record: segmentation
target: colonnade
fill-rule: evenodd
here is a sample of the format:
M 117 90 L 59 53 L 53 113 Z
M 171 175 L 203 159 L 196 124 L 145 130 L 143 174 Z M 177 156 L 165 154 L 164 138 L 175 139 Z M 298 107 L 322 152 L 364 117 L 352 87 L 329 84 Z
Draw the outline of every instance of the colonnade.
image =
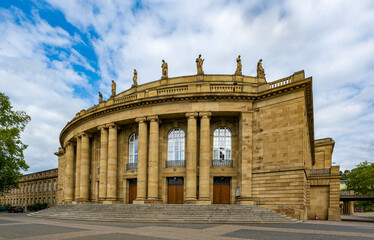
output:
M 186 180 L 185 203 L 210 204 L 210 171 L 211 163 L 210 124 L 211 112 L 192 112 L 185 114 L 187 121 L 186 167 Z M 137 174 L 137 196 L 133 204 L 154 203 L 159 203 L 159 120 L 157 115 L 139 117 L 134 120 L 138 123 L 138 151 Z M 90 134 L 83 132 L 76 136 L 76 142 L 68 142 L 66 146 L 65 166 L 64 197 L 64 203 L 72 203 L 73 201 L 82 202 L 90 201 L 89 193 L 90 187 Z M 117 140 L 117 134 L 119 127 L 113 123 L 98 126 L 100 133 L 99 178 L 99 190 L 98 201 L 105 203 L 114 203 L 118 201 L 118 194 L 117 178 L 123 176 L 117 176 L 118 161 Z M 197 161 L 198 141 L 197 126 L 198 116 L 200 120 L 199 173 L 199 195 L 197 198 Z M 242 153 L 248 155 L 249 143 L 244 142 Z M 248 139 L 253 137 L 247 134 L 240 134 L 243 139 Z M 248 156 L 248 160 L 244 165 L 250 168 L 251 156 Z M 250 186 L 243 189 L 249 193 L 243 195 L 250 195 Z M 249 125 L 252 119 L 241 119 Z M 247 172 L 242 177 L 248 178 Z M 249 129 L 243 126 L 244 131 Z M 74 185 L 75 183 L 75 193 L 73 193 Z M 248 184 L 248 179 L 240 179 L 245 180 Z

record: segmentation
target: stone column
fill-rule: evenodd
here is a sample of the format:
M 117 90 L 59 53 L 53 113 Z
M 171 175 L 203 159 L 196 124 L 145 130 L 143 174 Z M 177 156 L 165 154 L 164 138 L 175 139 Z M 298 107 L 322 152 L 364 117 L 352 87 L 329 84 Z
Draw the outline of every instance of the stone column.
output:
M 199 115 L 201 118 L 200 123 L 200 163 L 199 186 L 199 199 L 198 204 L 211 204 L 210 197 L 210 187 L 209 183 L 210 179 L 210 167 L 212 159 L 211 160 L 210 153 L 211 148 L 210 141 L 210 120 L 211 112 L 200 112 Z
M 252 199 L 252 148 L 253 142 L 252 130 L 253 112 L 242 112 L 239 122 L 239 153 L 241 164 L 241 172 L 240 176 L 241 187 L 240 185 L 241 193 L 239 199 L 240 204 L 245 205 L 253 205 L 254 203 Z
M 100 167 L 99 184 L 99 201 L 103 201 L 106 200 L 107 194 L 107 167 L 108 147 L 108 130 L 106 126 L 102 125 L 97 128 L 99 129 L 101 133 L 100 142 L 100 158 L 99 163 Z
M 89 200 L 90 179 L 90 144 L 89 135 L 86 133 L 82 133 L 81 136 L 81 157 L 80 178 L 80 199 L 78 200 L 85 202 Z
M 54 153 L 57 157 L 58 155 L 58 169 L 57 184 L 58 188 L 56 190 L 56 204 L 58 205 L 62 204 L 63 196 L 62 194 L 64 189 L 63 190 L 64 176 L 64 165 L 63 160 L 64 162 L 64 158 L 65 152 L 64 154 L 64 149 L 60 147 L 58 150 L 58 152 Z M 37 182 L 34 182 L 34 197 L 37 197 L 38 195 L 38 190 L 37 185 L 36 187 Z M 34 204 L 36 203 L 35 201 Z
M 150 116 L 146 119 L 150 121 L 149 140 L 149 155 L 148 178 L 148 194 L 147 203 L 158 203 L 158 182 L 159 148 L 159 125 L 158 116 Z
M 68 142 L 66 148 L 66 155 L 67 155 L 65 159 L 66 163 L 65 170 L 65 182 L 66 186 L 64 190 L 64 200 L 65 204 L 71 204 L 73 200 L 74 190 L 74 160 L 75 156 L 74 149 L 74 143 L 70 142 Z
M 140 123 L 139 124 L 138 131 L 138 162 L 137 189 L 137 196 L 136 200 L 132 203 L 137 204 L 143 204 L 146 199 L 146 195 L 147 171 L 147 139 L 148 135 L 147 130 L 147 125 L 146 118 L 144 117 L 139 117 L 141 118 L 136 118 L 136 122 Z
M 81 136 L 79 133 L 76 137 L 77 143 L 76 147 L 76 151 L 75 176 L 75 201 L 79 201 L 78 200 L 80 197 L 80 178 L 81 160 Z
M 116 201 L 117 201 L 117 134 L 118 126 L 112 123 L 113 124 L 109 124 L 109 128 L 108 149 L 108 159 L 107 180 L 107 199 L 108 203 L 112 203 Z
M 185 203 L 191 204 L 192 203 L 196 203 L 196 194 L 197 186 L 196 179 L 197 173 L 196 174 L 197 163 L 196 165 L 197 159 L 197 121 L 196 117 L 198 117 L 198 112 L 193 112 L 191 113 L 186 113 L 186 117 L 188 118 L 187 123 L 187 139 L 186 172 L 186 192 Z

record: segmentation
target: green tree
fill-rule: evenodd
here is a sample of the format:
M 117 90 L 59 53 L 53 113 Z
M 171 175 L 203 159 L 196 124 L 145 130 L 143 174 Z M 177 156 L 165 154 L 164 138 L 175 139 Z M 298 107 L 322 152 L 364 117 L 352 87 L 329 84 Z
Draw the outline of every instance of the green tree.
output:
M 365 161 L 356 166 L 358 167 L 357 168 L 353 169 L 349 175 L 349 177 L 348 181 L 346 185 L 348 190 L 352 190 L 357 194 L 363 194 L 361 195 L 370 194 L 374 194 L 374 162 L 372 163 Z
M 355 194 L 364 195 L 369 195 L 374 194 L 374 161 L 372 164 L 366 161 L 361 163 L 354 169 L 350 172 L 347 184 L 347 190 L 354 190 Z M 354 206 L 358 207 L 363 208 L 365 212 L 368 211 L 374 211 L 374 202 L 364 201 L 357 201 Z
M 23 132 L 26 125 L 31 119 L 24 111 L 13 111 L 8 97 L 4 94 L 0 92 L 0 194 L 1 194 L 13 188 L 18 186 L 19 179 L 22 177 L 21 170 L 25 171 L 30 167 L 25 163 L 23 151 L 27 148 L 27 145 L 23 144 L 21 140 L 21 132 Z

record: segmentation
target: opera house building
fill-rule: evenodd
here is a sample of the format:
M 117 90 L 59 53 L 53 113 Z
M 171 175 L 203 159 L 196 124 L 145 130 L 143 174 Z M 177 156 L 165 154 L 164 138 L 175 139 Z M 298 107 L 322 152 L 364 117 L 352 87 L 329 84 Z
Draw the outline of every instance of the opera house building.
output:
M 55 154 L 59 156 L 57 204 L 87 204 L 91 203 L 114 204 L 225 204 L 258 205 L 301 220 L 312 218 L 318 212 L 319 219 L 340 220 L 339 199 L 339 166 L 332 166 L 331 157 L 335 142 L 330 138 L 314 140 L 312 79 L 300 71 L 279 80 L 267 82 L 260 60 L 256 77 L 241 75 L 241 61 L 235 74 L 227 75 L 204 74 L 200 57 L 196 59 L 197 75 L 168 78 L 166 61 L 162 64 L 162 79 L 141 85 L 137 85 L 137 71 L 134 71 L 134 83 L 131 89 L 116 94 L 116 82 L 112 82 L 112 96 L 104 102 L 101 95 L 98 104 L 79 112 L 62 130 L 60 136 L 61 149 Z

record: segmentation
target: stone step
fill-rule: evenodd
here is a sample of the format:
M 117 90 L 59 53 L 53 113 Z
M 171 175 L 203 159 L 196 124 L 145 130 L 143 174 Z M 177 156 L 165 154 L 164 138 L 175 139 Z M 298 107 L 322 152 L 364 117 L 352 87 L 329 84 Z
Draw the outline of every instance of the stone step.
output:
M 141 205 L 119 204 L 110 205 L 94 204 L 82 204 L 80 205 L 61 205 L 34 213 L 27 214 L 30 216 L 35 217 L 91 221 L 108 221 L 131 222 L 150 222 L 185 223 L 275 223 L 296 223 L 297 221 L 291 218 L 261 207 L 253 205 L 249 206 L 235 205 L 177 205 L 157 204 L 153 205 L 147 204 Z

